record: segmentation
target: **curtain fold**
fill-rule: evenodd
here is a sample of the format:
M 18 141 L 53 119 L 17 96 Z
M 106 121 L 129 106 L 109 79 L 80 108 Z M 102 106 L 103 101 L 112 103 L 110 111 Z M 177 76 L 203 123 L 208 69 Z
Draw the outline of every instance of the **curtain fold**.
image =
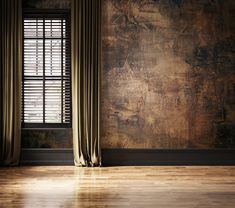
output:
M 21 94 L 22 60 L 22 23 L 21 0 L 1 0 L 0 7 L 0 165 L 14 165 L 18 164 L 20 155 L 20 148 L 21 126 Z
M 72 101 L 73 133 L 74 161 L 76 166 L 101 166 L 100 131 L 100 79 L 101 57 L 101 1 L 99 0 L 72 0 L 72 22 L 71 26 L 72 32 Z

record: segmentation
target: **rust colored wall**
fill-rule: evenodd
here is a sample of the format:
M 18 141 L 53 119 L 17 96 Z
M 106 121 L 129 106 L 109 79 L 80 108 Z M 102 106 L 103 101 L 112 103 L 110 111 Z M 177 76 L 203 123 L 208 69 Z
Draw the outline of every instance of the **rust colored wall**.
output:
M 217 148 L 235 148 L 235 25 L 235 0 L 229 0 L 103 0 L 102 23 L 103 35 L 102 106 L 101 118 L 102 130 L 102 148 L 176 148 L 180 149 L 195 148 L 199 149 L 206 148 L 210 149 Z M 50 147 L 55 148 L 72 147 L 71 130 L 56 131 L 52 130 L 27 130 L 22 132 L 23 147 Z M 24 8 L 70 8 L 70 0 L 24 0 Z
M 192 148 L 235 148 L 235 0 L 229 0 L 108 0 L 103 0 L 103 31 L 102 113 L 102 147 L 109 148 Z

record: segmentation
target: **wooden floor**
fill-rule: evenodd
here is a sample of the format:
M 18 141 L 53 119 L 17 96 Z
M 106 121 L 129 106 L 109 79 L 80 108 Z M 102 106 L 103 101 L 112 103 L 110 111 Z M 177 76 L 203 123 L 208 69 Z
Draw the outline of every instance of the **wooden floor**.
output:
M 78 168 L 71 166 L 59 166 L 43 167 L 32 167 L 0 168 L 0 207 L 46 207 L 50 208 L 57 207 L 155 207 L 165 208 L 172 207 L 182 208 L 186 207 L 215 208 L 215 207 L 222 208 L 235 207 L 235 167 L 174 167 L 170 166 L 156 167 L 116 167 L 94 168 Z

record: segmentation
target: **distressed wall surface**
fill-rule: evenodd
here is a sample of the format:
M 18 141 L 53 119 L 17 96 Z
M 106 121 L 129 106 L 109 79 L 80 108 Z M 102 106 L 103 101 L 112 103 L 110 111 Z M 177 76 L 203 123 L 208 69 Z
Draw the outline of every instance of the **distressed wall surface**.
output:
M 235 0 L 219 0 L 103 0 L 103 43 L 102 105 L 102 147 L 109 148 L 172 148 L 176 149 L 195 148 L 235 148 Z
M 22 0 L 23 8 L 27 8 L 27 9 L 31 8 L 38 9 L 70 9 L 71 7 L 71 0 Z
M 21 134 L 22 138 L 22 147 L 25 148 L 72 148 L 72 133 L 71 129 L 23 129 Z
M 180 149 L 195 148 L 235 148 L 235 25 L 235 0 L 103 0 L 102 23 L 103 53 L 102 90 L 102 110 L 101 114 L 102 138 L 102 148 L 176 148 Z M 71 131 L 66 129 L 62 131 L 46 130 L 27 130 L 22 132 L 23 147 L 50 147 L 55 148 L 72 147 Z M 49 9 L 58 8 L 70 8 L 70 0 L 23 0 L 23 7 L 28 8 Z

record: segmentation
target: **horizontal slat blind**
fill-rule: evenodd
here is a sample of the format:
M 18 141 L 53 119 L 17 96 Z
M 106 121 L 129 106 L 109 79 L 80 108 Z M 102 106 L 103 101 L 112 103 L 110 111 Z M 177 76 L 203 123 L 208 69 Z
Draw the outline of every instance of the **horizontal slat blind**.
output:
M 58 127 L 71 125 L 71 78 L 70 39 L 70 27 L 68 18 L 64 17 L 36 17 L 29 16 L 24 18 L 24 60 L 23 87 L 23 109 L 22 122 L 24 127 L 36 126 L 45 127 L 51 124 L 57 124 Z

